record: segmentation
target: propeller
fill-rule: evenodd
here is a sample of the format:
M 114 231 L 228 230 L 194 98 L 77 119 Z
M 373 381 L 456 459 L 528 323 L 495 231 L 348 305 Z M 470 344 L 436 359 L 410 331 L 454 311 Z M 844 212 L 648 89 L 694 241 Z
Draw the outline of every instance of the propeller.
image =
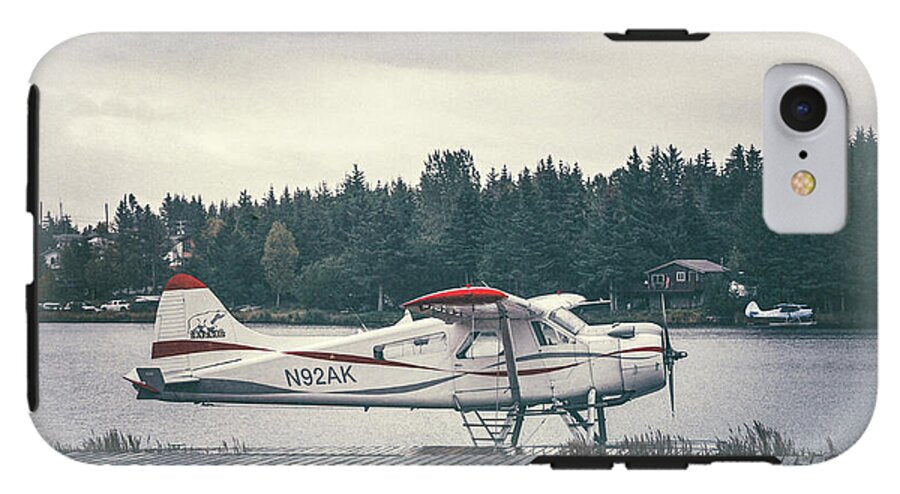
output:
M 662 314 L 664 344 L 663 361 L 666 370 L 670 404 L 672 417 L 675 417 L 674 377 L 674 363 L 679 360 L 688 356 L 687 352 L 674 350 L 671 344 L 667 319 L 665 296 L 663 292 L 660 292 L 660 299 Z

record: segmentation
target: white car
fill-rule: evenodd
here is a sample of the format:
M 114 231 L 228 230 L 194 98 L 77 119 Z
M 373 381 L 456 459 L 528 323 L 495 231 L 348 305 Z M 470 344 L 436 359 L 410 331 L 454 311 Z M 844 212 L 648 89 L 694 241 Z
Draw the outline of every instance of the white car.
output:
M 66 303 L 62 310 L 68 312 L 72 311 L 81 312 L 98 312 L 101 310 L 99 308 L 89 303 L 81 301 L 71 301 Z
M 113 312 L 126 311 L 130 309 L 130 304 L 124 300 L 112 300 L 112 301 L 105 303 L 100 306 L 100 311 L 109 311 Z

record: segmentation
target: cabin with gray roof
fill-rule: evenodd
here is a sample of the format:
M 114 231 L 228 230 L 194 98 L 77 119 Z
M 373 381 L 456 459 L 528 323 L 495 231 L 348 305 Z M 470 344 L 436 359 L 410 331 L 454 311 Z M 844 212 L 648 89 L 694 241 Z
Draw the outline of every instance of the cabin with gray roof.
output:
M 703 307 L 705 300 L 704 292 L 709 288 L 721 286 L 724 277 L 729 270 L 720 264 L 704 259 L 675 259 L 645 271 L 646 278 L 644 283 L 646 291 L 653 294 L 664 293 L 668 308 L 682 308 L 686 309 Z M 655 297 L 651 297 L 651 305 L 658 306 L 658 301 L 654 302 Z

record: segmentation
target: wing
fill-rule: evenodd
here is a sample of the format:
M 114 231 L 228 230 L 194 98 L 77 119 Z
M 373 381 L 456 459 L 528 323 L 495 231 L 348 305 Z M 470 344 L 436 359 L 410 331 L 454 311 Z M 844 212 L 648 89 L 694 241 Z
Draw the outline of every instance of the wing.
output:
M 472 287 L 468 286 L 431 293 L 402 304 L 404 308 L 449 322 L 458 322 L 465 319 L 484 319 L 499 318 L 502 310 L 511 319 L 529 319 L 541 313 L 539 309 L 533 306 L 529 301 L 496 289 L 487 287 Z
M 607 303 L 607 301 L 601 300 L 587 302 L 585 297 L 581 295 L 572 293 L 556 293 L 554 294 L 544 295 L 533 297 L 528 299 L 528 303 L 535 309 L 541 312 L 551 312 L 559 308 L 570 309 L 577 306 L 586 305 Z

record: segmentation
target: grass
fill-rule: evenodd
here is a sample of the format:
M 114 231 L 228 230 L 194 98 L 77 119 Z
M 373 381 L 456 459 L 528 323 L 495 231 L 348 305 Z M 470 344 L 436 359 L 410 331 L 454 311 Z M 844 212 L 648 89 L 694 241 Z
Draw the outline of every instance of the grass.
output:
M 644 433 L 633 436 L 625 436 L 621 441 L 604 446 L 574 439 L 561 446 L 560 454 L 576 456 L 598 456 L 605 455 L 628 456 L 709 456 L 732 457 L 803 457 L 825 459 L 836 456 L 837 452 L 830 438 L 826 439 L 827 451 L 814 451 L 799 447 L 791 439 L 781 432 L 758 421 L 754 421 L 729 430 L 725 437 L 717 437 L 712 441 L 697 441 L 688 439 L 682 436 L 665 433 L 657 429 L 650 429 Z
M 648 430 L 647 432 L 634 436 L 625 436 L 623 440 L 606 446 L 594 443 L 587 443 L 578 439 L 573 439 L 563 445 L 560 454 L 575 456 L 604 456 L 608 455 L 625 456 L 705 456 L 713 454 L 713 450 L 708 444 L 697 441 L 692 441 L 679 435 L 666 434 L 658 430 Z
M 573 438 L 562 445 L 559 454 L 565 456 L 603 456 L 607 454 L 606 450 L 603 446 L 596 443 L 583 441 L 583 440 Z
M 142 444 L 147 444 L 141 437 L 111 429 L 100 435 L 94 435 L 92 430 L 92 435 L 82 441 L 78 450 L 93 452 L 137 452 L 141 450 Z
M 219 453 L 228 454 L 240 454 L 249 452 L 250 449 L 248 445 L 242 441 L 234 437 L 232 437 L 230 441 L 225 441 L 223 440 L 221 445 L 219 446 L 218 451 Z
M 652 429 L 634 436 L 626 436 L 620 441 L 605 446 L 574 439 L 560 446 L 558 454 L 568 456 L 669 456 L 770 457 L 784 458 L 789 457 L 803 457 L 821 461 L 838 454 L 830 438 L 826 439 L 827 450 L 823 451 L 814 451 L 799 447 L 786 435 L 757 421 L 729 429 L 727 436 L 708 441 L 698 441 Z M 217 447 L 188 447 L 179 443 L 164 443 L 149 436 L 138 436 L 115 429 L 96 435 L 92 430 L 90 436 L 74 447 L 58 443 L 54 444 L 55 449 L 64 452 L 125 453 L 183 451 L 225 454 L 242 454 L 250 452 L 251 448 L 243 441 L 234 437 L 222 441 Z M 466 447 L 466 453 L 471 454 L 473 449 Z M 491 448 L 483 448 L 487 453 Z
M 110 429 L 100 434 L 95 434 L 92 430 L 90 436 L 84 439 L 76 447 L 58 442 L 54 444 L 54 448 L 63 453 L 74 452 L 116 453 L 158 452 L 181 451 L 192 451 L 211 452 L 223 454 L 240 454 L 249 452 L 250 448 L 246 443 L 234 437 L 229 440 L 224 440 L 217 447 L 209 448 L 186 447 L 180 443 L 164 443 L 149 436 L 139 436 L 114 429 Z
M 620 444 L 622 454 L 632 456 L 697 456 L 710 454 L 710 448 L 704 443 L 690 440 L 682 436 L 664 433 L 658 430 L 650 430 L 646 432 L 632 437 L 626 436 Z
M 729 429 L 729 435 L 723 439 L 716 438 L 716 448 L 720 455 L 727 456 L 776 456 L 776 457 L 809 455 L 808 451 L 798 448 L 791 439 L 786 437 L 780 432 L 757 421 L 753 421 L 752 424 L 745 424 L 735 429 Z

